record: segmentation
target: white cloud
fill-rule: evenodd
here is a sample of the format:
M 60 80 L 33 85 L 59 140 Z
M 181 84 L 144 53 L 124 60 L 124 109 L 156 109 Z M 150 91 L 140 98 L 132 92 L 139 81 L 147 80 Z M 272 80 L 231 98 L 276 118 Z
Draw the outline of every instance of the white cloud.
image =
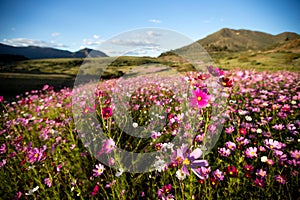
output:
M 95 39 L 99 39 L 101 37 L 98 35 L 94 34 L 93 37 Z
M 152 23 L 157 23 L 155 24 L 160 23 L 163 21 L 156 19 L 149 19 L 151 20 L 147 20 Z
M 148 39 L 125 39 L 127 40 L 121 39 L 115 39 L 110 42 L 113 44 L 125 46 L 149 46 L 153 47 L 158 46 L 160 45 L 156 43 L 155 42 Z
M 104 42 L 102 41 L 104 40 L 94 39 L 96 37 L 93 37 L 93 39 L 88 39 L 84 38 L 82 42 L 82 46 L 95 46 L 100 45 Z
M 52 37 L 56 37 L 60 35 L 60 33 L 59 32 L 55 32 L 51 34 Z
M 19 46 L 23 47 L 32 46 L 49 47 L 67 47 L 69 46 L 59 43 L 55 43 L 57 42 L 53 40 L 49 42 L 44 41 L 40 40 L 37 40 L 25 38 L 12 38 L 10 39 L 3 39 L 2 42 L 4 44 L 13 46 L 17 47 Z
M 160 33 L 152 31 L 148 31 L 147 34 L 148 36 L 152 36 L 157 37 L 163 35 Z

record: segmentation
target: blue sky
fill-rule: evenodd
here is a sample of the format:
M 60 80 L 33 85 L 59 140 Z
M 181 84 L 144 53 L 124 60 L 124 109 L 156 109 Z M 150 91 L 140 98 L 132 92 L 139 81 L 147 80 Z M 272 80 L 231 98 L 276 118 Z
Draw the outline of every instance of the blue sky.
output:
M 199 0 L 190 0 L 184 1 L 174 0 L 170 1 L 162 0 L 129 0 L 125 1 L 93 0 L 52 0 L 48 1 L 34 0 L 0 0 L 0 42 L 16 46 L 24 46 L 28 45 L 47 46 L 75 51 L 83 47 L 94 47 L 100 44 L 104 41 L 125 31 L 141 28 L 150 27 L 155 27 L 173 30 L 178 32 L 194 40 L 200 39 L 224 27 L 236 29 L 247 29 L 261 31 L 273 34 L 276 34 L 287 31 L 294 32 L 300 34 L 300 28 L 299 1 L 277 0 L 228 0 L 224 1 L 210 0 L 203 1 Z

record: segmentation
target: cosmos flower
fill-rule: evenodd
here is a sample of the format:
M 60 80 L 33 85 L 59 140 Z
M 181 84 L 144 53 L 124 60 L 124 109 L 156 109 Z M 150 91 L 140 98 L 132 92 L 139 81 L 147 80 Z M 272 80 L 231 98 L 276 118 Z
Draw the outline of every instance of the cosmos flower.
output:
M 221 77 L 219 80 L 219 84 L 225 87 L 232 87 L 233 85 L 233 80 L 229 79 L 230 78 L 225 78 Z
M 32 149 L 31 146 L 28 154 L 28 162 L 33 163 L 40 161 L 44 159 L 45 159 L 47 146 L 45 145 L 39 149 L 37 148 Z
M 93 172 L 93 176 L 97 177 L 101 175 L 104 171 L 105 169 L 103 165 L 101 164 L 99 164 L 95 166 L 97 168 L 93 169 L 94 174 Z
M 274 180 L 279 183 L 281 184 L 285 184 L 286 182 L 286 180 L 283 176 L 279 175 L 275 175 Z
M 258 169 L 256 173 L 256 175 L 262 178 L 265 178 L 267 176 L 267 172 L 262 169 Z
M 102 109 L 102 114 L 104 119 L 106 119 L 112 116 L 113 113 L 111 108 L 107 107 L 106 107 Z
M 224 71 L 219 69 L 220 68 L 215 68 L 212 66 L 208 66 L 207 68 L 210 74 L 211 74 L 216 77 L 219 76 L 223 76 L 224 75 Z
M 265 186 L 265 181 L 264 180 L 260 178 L 256 178 L 254 181 L 254 185 L 256 186 L 263 187 Z
M 238 175 L 238 171 L 235 166 L 227 166 L 226 170 L 226 174 L 231 177 L 237 177 Z
M 234 129 L 234 127 L 230 126 L 231 127 L 227 127 L 225 130 L 226 134 L 230 134 L 233 133 Z
M 52 186 L 52 182 L 50 178 L 46 178 L 45 177 L 44 182 L 48 187 L 51 187 Z
M 245 152 L 246 157 L 249 158 L 257 157 L 257 148 L 255 147 L 248 147 Z
M 193 172 L 197 175 L 198 172 L 196 171 L 197 167 L 208 166 L 208 162 L 205 160 L 199 160 L 198 157 L 199 159 L 202 155 L 202 151 L 198 148 L 197 148 L 191 152 L 188 150 L 188 146 L 187 144 L 183 144 L 182 146 L 175 151 L 174 152 L 172 159 L 172 162 L 177 162 L 177 164 L 181 164 L 182 166 L 181 171 L 182 169 L 182 172 L 190 176 L 188 168 L 189 166 Z
M 221 147 L 218 151 L 218 152 L 220 155 L 221 156 L 228 157 L 230 154 L 230 149 L 228 149 L 224 147 L 222 149 Z
M 198 88 L 195 90 L 193 90 L 193 96 L 190 100 L 191 105 L 195 107 L 197 106 L 197 107 L 201 109 L 202 108 L 206 107 L 208 103 L 209 99 L 210 101 L 211 96 L 207 94 L 207 93 Z
M 223 172 L 218 169 L 214 171 L 213 174 L 214 178 L 215 178 L 220 181 L 222 181 L 224 178 Z
M 231 149 L 229 150 L 234 151 L 236 148 L 236 144 L 233 142 L 229 141 L 225 143 L 226 148 Z
M 291 150 L 290 152 L 290 156 L 295 159 L 298 160 L 300 159 L 300 150 Z

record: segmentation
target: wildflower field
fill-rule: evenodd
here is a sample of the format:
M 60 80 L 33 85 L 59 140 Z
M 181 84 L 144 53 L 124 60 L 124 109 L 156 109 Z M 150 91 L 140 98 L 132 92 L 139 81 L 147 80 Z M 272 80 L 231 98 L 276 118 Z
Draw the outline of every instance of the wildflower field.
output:
M 17 97 L 16 102 L 8 102 L 1 97 L 0 140 L 0 199 L 165 199 L 299 199 L 300 133 L 300 77 L 298 72 L 281 71 L 277 72 L 260 72 L 245 70 L 224 71 L 210 66 L 206 72 L 190 72 L 181 77 L 164 76 L 160 77 L 151 76 L 133 77 L 121 81 L 116 79 L 102 81 L 95 84 L 90 83 L 73 89 L 65 88 L 57 92 L 50 86 L 46 85 L 38 91 L 30 91 Z M 135 158 L 130 152 L 140 153 Z M 125 156 L 121 156 L 121 150 L 126 151 Z M 149 156 L 143 159 L 144 153 Z

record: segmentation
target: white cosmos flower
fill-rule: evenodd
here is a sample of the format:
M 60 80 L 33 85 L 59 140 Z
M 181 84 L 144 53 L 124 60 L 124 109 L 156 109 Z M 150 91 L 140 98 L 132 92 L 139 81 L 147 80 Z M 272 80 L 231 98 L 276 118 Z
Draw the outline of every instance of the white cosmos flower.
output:
M 138 127 L 138 123 L 135 122 L 131 125 L 135 128 L 137 128 Z
M 262 156 L 261 158 L 261 162 L 266 162 L 268 160 L 267 156 Z
M 186 174 L 182 172 L 181 168 L 180 170 L 179 168 L 176 173 L 176 177 L 180 180 L 184 180 L 186 178 Z

